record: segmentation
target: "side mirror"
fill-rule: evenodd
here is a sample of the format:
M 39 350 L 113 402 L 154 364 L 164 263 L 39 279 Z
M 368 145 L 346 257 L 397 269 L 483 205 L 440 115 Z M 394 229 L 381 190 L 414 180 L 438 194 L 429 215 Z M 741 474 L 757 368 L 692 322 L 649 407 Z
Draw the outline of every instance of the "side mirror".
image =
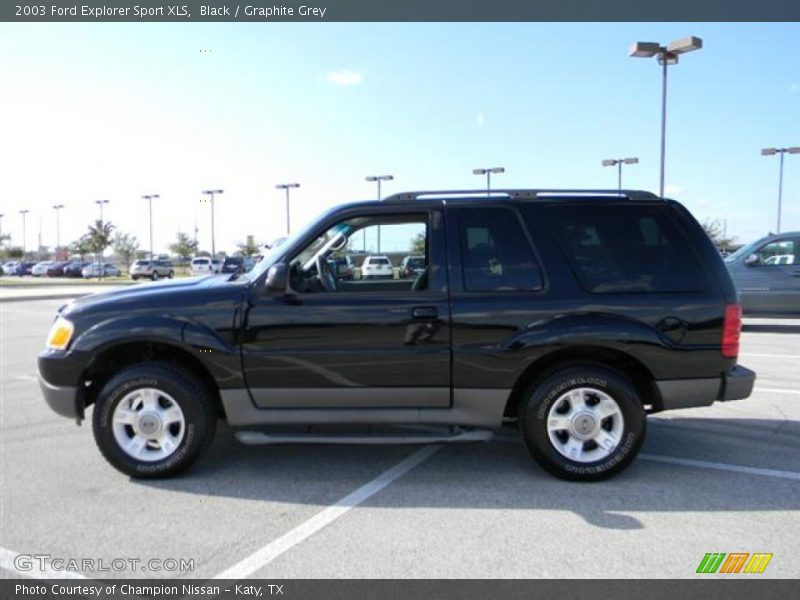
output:
M 288 273 L 286 264 L 282 263 L 278 263 L 271 266 L 268 271 L 266 282 L 266 288 L 269 290 L 279 292 L 285 292 L 288 284 Z
M 758 265 L 760 262 L 759 256 L 756 254 L 750 254 L 745 258 L 744 263 L 746 266 L 750 266 L 750 267 Z

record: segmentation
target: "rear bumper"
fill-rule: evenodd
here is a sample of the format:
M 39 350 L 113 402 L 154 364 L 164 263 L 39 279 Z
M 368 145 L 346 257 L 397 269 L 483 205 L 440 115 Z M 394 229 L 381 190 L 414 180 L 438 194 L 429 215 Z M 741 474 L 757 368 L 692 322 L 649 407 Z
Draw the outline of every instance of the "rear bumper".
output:
M 655 382 L 661 397 L 662 410 L 707 406 L 716 401 L 726 401 L 743 399 L 749 397 L 752 392 L 756 376 L 755 372 L 742 366 L 738 365 L 718 377 L 698 379 L 664 380 Z

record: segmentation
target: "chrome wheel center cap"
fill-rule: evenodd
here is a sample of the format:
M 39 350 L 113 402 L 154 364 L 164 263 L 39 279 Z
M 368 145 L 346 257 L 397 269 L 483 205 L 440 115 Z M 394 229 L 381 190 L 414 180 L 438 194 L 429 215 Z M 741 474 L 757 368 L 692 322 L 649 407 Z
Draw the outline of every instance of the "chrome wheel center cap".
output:
M 594 416 L 588 413 L 579 413 L 571 419 L 571 428 L 574 435 L 578 438 L 584 440 L 591 439 L 594 435 L 598 424 Z
M 162 422 L 159 416 L 150 412 L 144 412 L 138 417 L 136 429 L 143 435 L 148 436 L 152 436 L 160 432 L 162 426 Z

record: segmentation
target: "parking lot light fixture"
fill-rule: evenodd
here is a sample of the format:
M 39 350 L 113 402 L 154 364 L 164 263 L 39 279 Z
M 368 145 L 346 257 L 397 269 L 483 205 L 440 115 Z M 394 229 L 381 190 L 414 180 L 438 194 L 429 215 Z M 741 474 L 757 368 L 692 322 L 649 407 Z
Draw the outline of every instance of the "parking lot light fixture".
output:
M 640 161 L 635 156 L 630 158 L 608 159 L 602 160 L 602 166 L 618 166 L 618 190 L 622 190 L 622 165 L 625 164 L 627 165 L 636 164 Z
M 154 259 L 153 246 L 153 231 L 152 208 L 152 200 L 160 198 L 159 194 L 152 194 L 148 195 L 143 195 L 142 198 L 148 200 L 149 208 L 149 230 L 150 252 L 150 259 L 153 260 Z
M 491 188 L 491 174 L 500 174 L 505 172 L 505 169 L 502 167 L 494 167 L 492 168 L 479 168 L 473 169 L 473 174 L 481 176 L 486 174 L 487 182 L 487 198 L 490 194 Z
M 103 205 L 108 204 L 111 202 L 108 200 L 96 200 L 95 203 L 98 204 L 100 213 L 100 221 L 102 224 L 103 220 Z
M 778 197 L 777 218 L 777 226 L 776 233 L 780 233 L 781 229 L 782 197 L 783 178 L 784 158 L 784 154 L 800 154 L 800 147 L 789 147 L 785 148 L 763 148 L 760 153 L 764 156 L 773 156 L 776 154 L 780 154 L 779 179 Z
M 394 179 L 393 175 L 382 175 L 380 176 L 368 176 L 364 179 L 368 182 L 377 182 L 377 200 L 381 201 L 382 197 L 381 192 L 381 181 L 390 181 Z M 377 227 L 377 252 L 381 253 L 381 228 L 379 224 Z M 366 246 L 366 229 L 363 232 L 363 245 Z
M 655 55 L 662 66 L 662 99 L 661 122 L 661 147 L 659 196 L 664 197 L 665 177 L 665 152 L 667 81 L 667 67 L 678 63 L 679 55 L 701 49 L 703 45 L 702 39 L 694 36 L 690 36 L 671 42 L 665 47 L 655 42 L 635 42 L 630 48 L 629 55 L 632 57 L 651 58 Z
M 27 208 L 19 211 L 22 216 L 23 228 L 23 261 L 26 253 L 26 215 L 30 212 Z
M 210 196 L 211 212 L 211 226 L 212 248 L 212 259 L 216 257 L 215 244 L 215 226 L 214 203 L 214 199 L 215 195 L 224 193 L 222 189 L 216 189 L 214 190 L 206 190 L 202 191 L 202 194 Z
M 301 184 L 297 183 L 287 183 L 283 184 L 277 184 L 275 189 L 285 189 L 286 219 L 286 229 L 287 237 L 290 233 L 290 189 L 299 188 Z
M 55 260 L 57 261 L 59 260 L 60 240 L 60 210 L 64 208 L 64 204 L 56 204 L 58 205 L 53 205 L 53 209 L 55 209 L 56 213 L 57 237 L 55 251 Z

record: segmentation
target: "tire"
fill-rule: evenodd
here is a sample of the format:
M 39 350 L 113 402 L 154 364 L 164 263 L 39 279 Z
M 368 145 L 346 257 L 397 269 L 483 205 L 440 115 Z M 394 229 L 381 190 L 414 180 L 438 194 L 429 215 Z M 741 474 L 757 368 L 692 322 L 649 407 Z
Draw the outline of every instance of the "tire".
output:
M 132 280 L 134 281 L 138 281 L 139 277 L 137 276 L 131 276 Z
M 162 363 L 145 363 L 124 369 L 105 384 L 97 397 L 93 413 L 93 430 L 96 444 L 107 461 L 121 472 L 135 478 L 161 478 L 173 476 L 187 469 L 207 448 L 213 439 L 216 427 L 216 412 L 209 392 L 196 377 L 186 370 Z
M 594 365 L 568 367 L 553 373 L 535 384 L 526 392 L 520 412 L 519 419 L 525 443 L 534 460 L 548 472 L 562 479 L 573 481 L 596 481 L 608 478 L 625 469 L 639 452 L 644 439 L 646 428 L 646 417 L 641 400 L 633 385 L 617 371 Z
M 170 271 L 168 275 L 169 280 L 170 279 L 174 278 L 174 271 Z
M 159 279 L 159 275 L 157 271 L 154 271 L 151 276 L 152 281 L 155 281 Z

